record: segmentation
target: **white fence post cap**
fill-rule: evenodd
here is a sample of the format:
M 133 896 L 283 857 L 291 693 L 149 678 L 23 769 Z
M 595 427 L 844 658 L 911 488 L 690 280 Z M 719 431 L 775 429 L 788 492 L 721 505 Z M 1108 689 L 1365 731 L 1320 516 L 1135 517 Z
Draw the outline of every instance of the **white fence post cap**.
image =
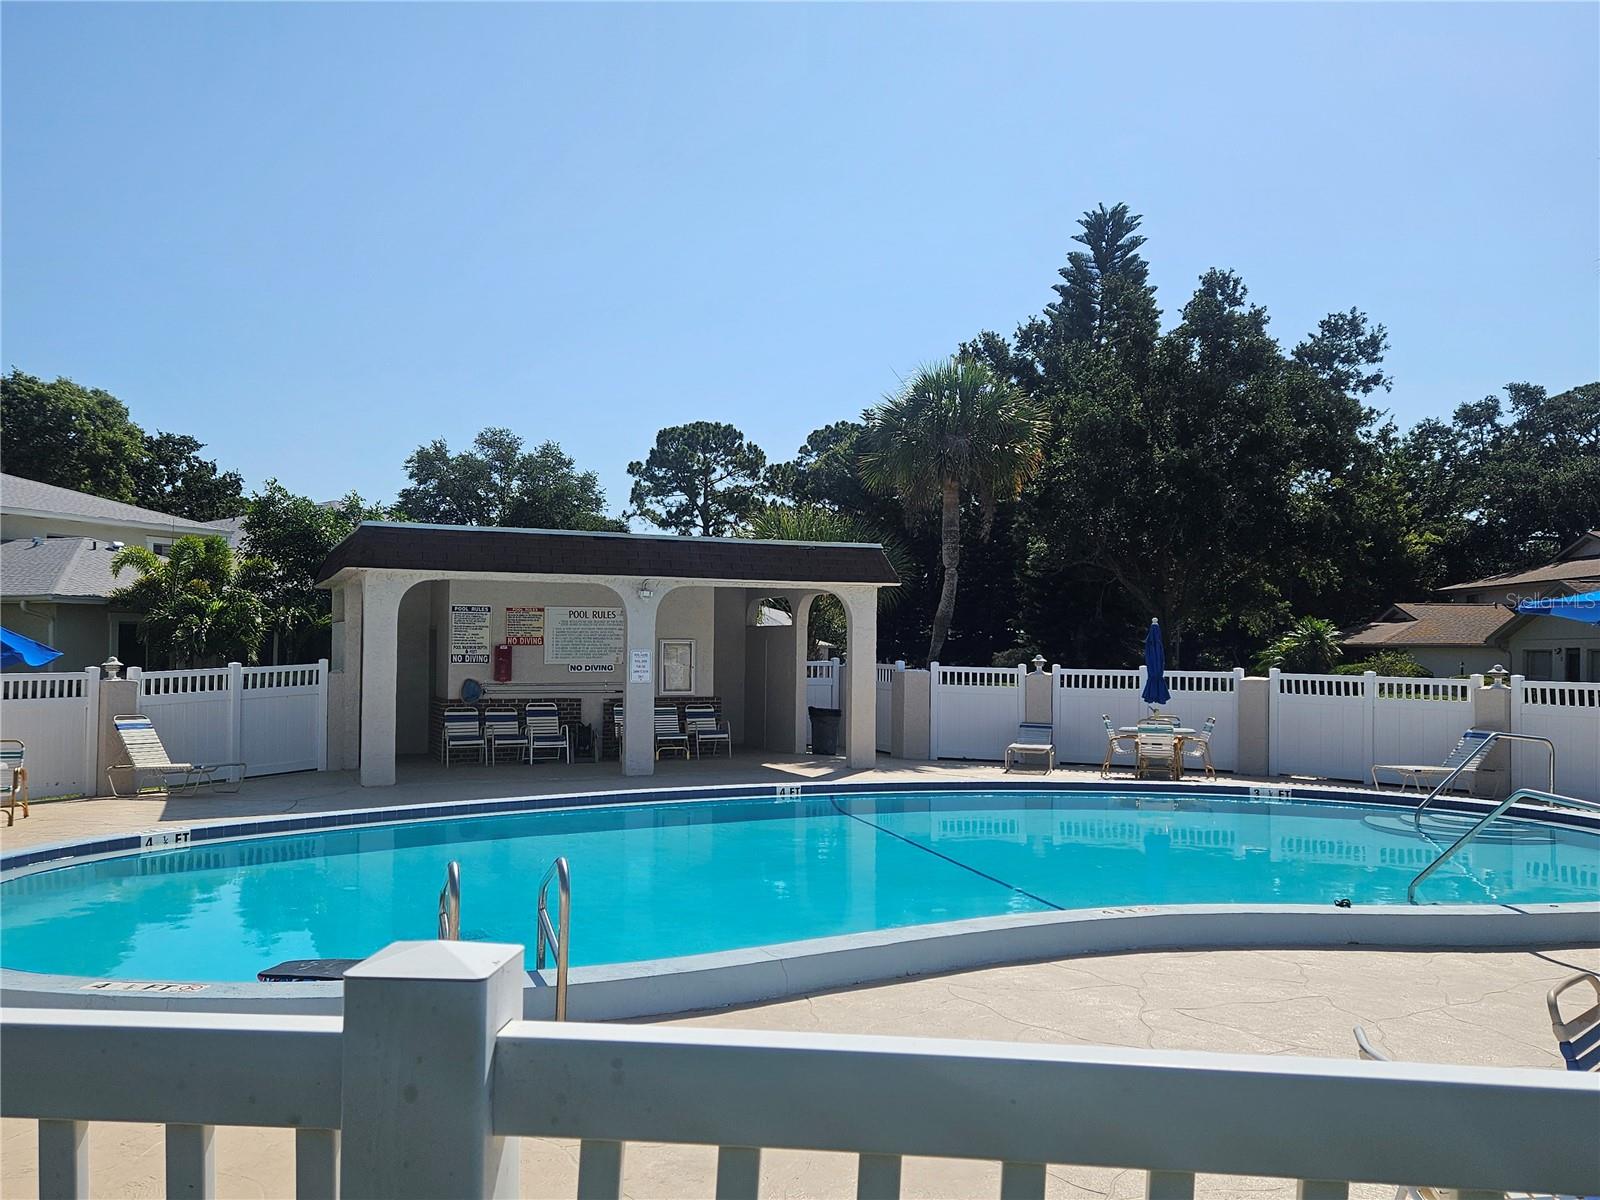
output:
M 520 964 L 525 950 L 521 945 L 462 941 L 402 941 L 393 943 L 348 970 L 345 979 L 418 979 L 452 981 L 486 980 L 514 959 Z

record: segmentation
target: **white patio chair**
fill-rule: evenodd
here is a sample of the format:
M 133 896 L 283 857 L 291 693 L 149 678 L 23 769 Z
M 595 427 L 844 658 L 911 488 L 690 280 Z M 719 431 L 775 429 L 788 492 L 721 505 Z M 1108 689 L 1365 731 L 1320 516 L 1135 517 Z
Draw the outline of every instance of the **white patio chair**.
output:
M 690 757 L 689 736 L 681 727 L 676 706 L 667 705 L 655 707 L 655 757 L 658 761 L 663 753 L 678 752 L 686 759 Z
M 1210 755 L 1209 744 L 1217 722 L 1216 716 L 1210 716 L 1205 721 L 1200 733 L 1185 735 L 1182 740 L 1182 755 L 1186 759 L 1193 755 L 1203 766 L 1208 777 L 1215 778 L 1216 772 Z
M 26 747 L 22 740 L 0 738 L 0 796 L 3 796 L 7 814 L 7 827 L 14 825 L 16 809 L 20 803 L 24 819 L 29 816 L 28 776 L 25 761 Z
M 148 715 L 129 714 L 114 716 L 113 722 L 129 761 L 111 765 L 107 772 L 107 782 L 113 796 L 137 795 L 140 790 L 140 775 L 155 775 L 161 778 L 163 788 L 169 795 L 196 791 L 203 786 L 212 791 L 217 790 L 217 774 L 224 771 L 232 775 L 230 792 L 239 792 L 246 769 L 244 761 L 209 764 L 174 762 L 162 743 L 159 735 Z M 116 773 L 125 770 L 131 773 L 133 781 L 132 792 L 125 793 L 116 791 Z M 180 777 L 181 781 L 175 789 L 171 783 L 173 777 Z
M 517 751 L 513 762 L 531 762 L 529 750 L 530 744 L 528 735 L 521 728 L 516 711 L 512 708 L 491 708 L 485 712 L 483 729 L 488 745 L 488 758 L 491 763 L 499 761 L 500 751 L 508 749 Z
M 530 741 L 529 754 L 530 764 L 536 751 L 554 756 L 554 761 L 565 761 L 570 764 L 573 760 L 572 755 L 570 728 L 562 725 L 559 718 L 559 708 L 554 702 L 533 702 L 526 706 L 527 735 Z
M 1103 714 L 1102 719 L 1107 739 L 1106 750 L 1101 769 L 1102 776 L 1108 775 L 1112 767 L 1114 755 L 1118 750 L 1136 754 L 1136 740 L 1133 734 L 1119 732 L 1113 724 L 1108 714 Z
M 717 745 L 726 746 L 728 757 L 732 757 L 731 731 L 725 721 L 718 716 L 715 706 L 708 704 L 686 705 L 684 712 L 684 726 L 691 740 L 695 756 L 702 757 L 708 744 L 714 755 Z
M 480 765 L 486 763 L 488 742 L 484 735 L 479 711 L 475 708 L 465 707 L 452 707 L 445 711 L 441 745 L 441 757 L 446 767 L 450 766 L 457 750 L 465 749 L 477 751 Z
M 1409 782 L 1420 793 L 1424 777 L 1431 776 L 1444 777 L 1474 754 L 1489 736 L 1491 731 L 1479 730 L 1466 730 L 1442 763 L 1436 766 L 1419 764 L 1374 764 L 1370 770 L 1374 788 L 1381 788 L 1378 778 L 1378 771 L 1391 772 L 1400 777 L 1399 790 L 1404 791 Z M 1469 786 L 1475 772 L 1480 764 L 1481 760 L 1461 771 L 1454 781 L 1458 785 Z
M 1042 755 L 1045 759 L 1045 774 L 1049 774 L 1055 766 L 1055 751 L 1053 741 L 1054 728 L 1051 724 L 1025 722 L 1019 725 L 1015 740 L 1006 749 L 1004 755 L 1004 771 L 1009 772 L 1012 767 L 1013 756 Z
M 1135 774 L 1138 779 L 1153 778 L 1177 779 L 1180 761 L 1177 751 L 1178 739 L 1165 724 L 1141 725 L 1135 735 L 1135 749 L 1136 755 Z

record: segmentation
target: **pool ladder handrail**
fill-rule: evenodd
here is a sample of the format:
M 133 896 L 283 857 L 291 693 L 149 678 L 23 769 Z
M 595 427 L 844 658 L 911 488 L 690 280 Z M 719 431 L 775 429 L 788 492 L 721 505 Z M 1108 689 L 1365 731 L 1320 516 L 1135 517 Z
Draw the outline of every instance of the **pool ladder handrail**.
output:
M 1419 885 L 1475 837 L 1489 824 L 1498 818 L 1520 800 L 1535 800 L 1548 805 L 1600 812 L 1600 802 L 1589 801 L 1531 788 L 1520 788 L 1500 802 L 1415 876 L 1408 887 L 1407 895 L 1408 903 L 1418 904 L 1415 894 Z
M 1549 751 L 1549 764 L 1547 793 L 1553 793 L 1556 769 L 1556 750 L 1554 742 L 1546 737 L 1502 731 L 1484 731 L 1468 730 L 1467 733 L 1482 732 L 1487 734 L 1476 747 L 1438 783 L 1414 810 L 1413 819 L 1414 828 L 1420 832 L 1422 813 L 1458 776 L 1486 754 L 1497 741 L 1504 740 L 1543 743 Z
M 555 1021 L 565 1021 L 567 1012 L 568 965 L 569 953 L 571 894 L 569 863 L 565 857 L 557 857 L 546 872 L 539 888 L 536 917 L 536 969 L 541 971 L 545 968 L 547 946 L 553 951 L 556 971 Z M 558 927 L 552 925 L 548 910 L 548 890 L 553 877 L 557 881 L 559 897 Z
M 460 867 L 458 861 L 452 861 L 447 864 L 445 883 L 439 895 L 438 908 L 438 939 L 443 940 L 460 940 Z

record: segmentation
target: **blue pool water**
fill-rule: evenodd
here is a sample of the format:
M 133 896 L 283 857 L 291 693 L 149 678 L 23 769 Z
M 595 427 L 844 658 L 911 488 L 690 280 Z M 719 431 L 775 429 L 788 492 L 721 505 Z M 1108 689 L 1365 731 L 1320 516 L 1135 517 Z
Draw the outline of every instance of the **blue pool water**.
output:
M 1463 816 L 1430 815 L 1419 837 L 1407 812 L 1375 806 L 1111 792 L 911 793 L 610 806 L 335 830 L 192 847 L 56 868 L 0 883 L 0 962 L 10 968 L 107 978 L 253 981 L 259 970 L 289 958 L 363 957 L 393 940 L 434 936 L 438 894 L 448 861 L 461 863 L 463 937 L 532 944 L 538 882 L 554 856 L 566 855 L 573 873 L 572 963 L 577 966 L 666 957 L 965 918 L 1115 905 L 1213 903 L 1405 904 L 1407 884 L 1463 827 Z M 1418 899 L 1433 902 L 1571 902 L 1600 900 L 1600 835 L 1521 821 L 1505 821 L 1430 879 Z

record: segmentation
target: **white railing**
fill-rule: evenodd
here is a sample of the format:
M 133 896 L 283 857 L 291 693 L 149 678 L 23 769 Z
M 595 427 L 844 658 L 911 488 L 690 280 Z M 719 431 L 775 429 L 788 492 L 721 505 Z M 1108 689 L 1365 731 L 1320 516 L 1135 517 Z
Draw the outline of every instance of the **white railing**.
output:
M 894 722 L 893 701 L 894 682 L 897 674 L 905 671 L 905 664 L 903 659 L 891 664 L 879 663 L 875 665 L 876 702 L 875 715 L 875 746 L 878 752 L 888 752 L 892 751 Z
M 578 1196 L 620 1198 L 626 1142 L 717 1146 L 715 1176 L 685 1186 L 703 1195 L 757 1196 L 764 1148 L 856 1154 L 858 1197 L 898 1197 L 904 1156 L 1000 1161 L 1000 1196 L 1043 1198 L 1048 1164 L 1131 1169 L 1146 1174 L 1146 1196 L 1192 1197 L 1196 1174 L 1298 1178 L 1304 1200 L 1347 1197 L 1347 1181 L 1584 1195 L 1600 1191 L 1593 1133 L 1600 1125 L 1600 1090 L 1593 1076 L 1558 1071 L 931 1039 L 522 1021 L 523 948 L 474 943 L 398 943 L 348 973 L 344 1018 L 73 1010 L 11 1010 L 4 1014 L 0 1115 L 39 1121 L 40 1195 L 86 1195 L 92 1121 L 153 1122 L 166 1125 L 166 1195 L 214 1195 L 213 1129 L 220 1125 L 295 1129 L 294 1183 L 298 1196 L 505 1197 L 521 1194 L 520 1138 L 579 1139 Z
M 1600 683 L 1570 683 L 1529 681 L 1520 676 L 1512 676 L 1511 721 L 1512 731 L 1548 737 L 1556 744 L 1556 770 L 1555 791 L 1582 799 L 1600 802 Z M 1545 787 L 1547 758 L 1543 747 L 1524 745 L 1512 749 L 1512 787 Z
M 0 675 L 0 737 L 24 741 L 30 798 L 95 793 L 98 746 L 98 689 L 101 672 L 96 667 L 77 672 Z
M 1146 669 L 1100 670 L 1056 667 L 1052 670 L 1051 709 L 1058 762 L 1101 763 L 1106 747 L 1103 717 L 1109 716 L 1116 727 L 1135 723 L 1151 709 L 1140 697 L 1147 679 Z M 1171 696 L 1161 709 L 1177 714 L 1189 727 L 1200 728 L 1208 717 L 1218 719 L 1210 746 L 1213 764 L 1222 771 L 1235 769 L 1238 756 L 1238 691 L 1245 674 L 1241 668 L 1230 671 L 1174 671 L 1165 673 Z
M 932 662 L 930 666 L 930 758 L 1000 761 L 1006 748 L 1015 739 L 1018 727 L 1025 719 L 1027 666 L 1011 668 L 953 666 Z

